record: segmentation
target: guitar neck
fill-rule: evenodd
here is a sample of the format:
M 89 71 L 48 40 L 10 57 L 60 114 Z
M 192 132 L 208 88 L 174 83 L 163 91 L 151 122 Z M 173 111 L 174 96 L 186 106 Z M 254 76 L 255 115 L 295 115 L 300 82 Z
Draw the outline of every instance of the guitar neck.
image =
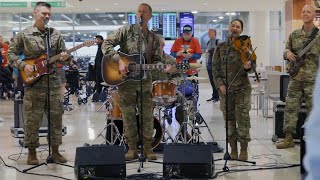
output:
M 314 44 L 320 39 L 320 35 L 318 36 L 314 39 L 303 49 L 298 53 L 298 57 L 301 58 Z
M 164 69 L 168 66 L 165 64 L 129 64 L 129 70 L 136 71 L 136 70 L 140 70 L 140 68 L 143 70 L 151 70 L 160 69 Z
M 66 50 L 66 53 L 69 54 L 70 54 L 75 51 L 85 46 L 85 43 L 81 43 L 83 44 L 80 44 L 70 49 Z M 60 59 L 61 55 L 60 54 L 56 54 L 58 55 L 52 56 L 49 60 L 49 64 L 51 64 L 55 62 Z

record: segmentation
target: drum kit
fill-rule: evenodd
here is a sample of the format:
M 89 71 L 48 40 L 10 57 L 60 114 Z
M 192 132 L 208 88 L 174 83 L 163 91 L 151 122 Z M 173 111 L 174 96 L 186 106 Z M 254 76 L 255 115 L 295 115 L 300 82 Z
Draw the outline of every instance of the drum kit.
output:
M 205 144 L 205 142 L 201 135 L 198 125 L 202 123 L 204 120 L 199 121 L 198 101 L 199 92 L 198 89 L 198 79 L 206 79 L 200 77 L 187 75 L 185 72 L 191 69 L 197 69 L 201 67 L 201 64 L 193 63 L 192 65 L 184 64 L 179 67 L 184 67 L 184 68 L 177 70 L 181 78 L 174 80 L 157 80 L 152 83 L 152 99 L 154 103 L 154 116 L 153 120 L 154 124 L 154 131 L 153 136 L 152 149 L 156 148 L 160 143 L 161 141 L 165 143 L 177 143 L 181 141 L 184 143 L 198 143 L 200 138 Z M 119 95 L 117 91 L 117 87 L 109 87 L 107 98 L 106 103 L 105 101 L 107 111 L 106 112 L 107 125 L 98 136 L 102 136 L 105 140 L 106 144 L 113 145 L 125 145 L 125 139 L 123 133 L 123 127 L 122 114 L 118 105 L 119 99 Z M 175 136 L 172 136 L 167 127 L 171 123 L 173 118 L 171 114 L 172 110 L 175 106 L 182 108 L 183 113 L 182 117 L 180 128 Z M 191 132 L 191 138 L 187 138 L 187 134 L 188 126 Z M 136 117 L 139 130 L 139 113 Z M 206 126 L 213 140 L 214 139 L 207 125 Z M 105 135 L 102 133 L 106 131 Z

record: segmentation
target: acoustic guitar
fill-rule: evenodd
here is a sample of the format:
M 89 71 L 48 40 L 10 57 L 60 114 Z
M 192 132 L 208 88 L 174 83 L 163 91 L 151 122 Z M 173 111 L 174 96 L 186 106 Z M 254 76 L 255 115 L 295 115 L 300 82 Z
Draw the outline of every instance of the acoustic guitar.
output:
M 51 74 L 55 72 L 51 69 L 48 73 L 47 67 L 47 63 L 51 64 L 55 62 L 60 59 L 61 55 L 59 54 L 56 55 L 49 58 L 48 62 L 47 59 L 47 55 L 45 54 L 43 54 L 37 58 L 33 59 L 24 59 L 23 61 L 32 66 L 34 71 L 33 72 L 33 73 L 29 75 L 24 72 L 23 70 L 19 70 L 22 80 L 25 85 L 29 86 L 34 84 L 39 80 L 45 75 Z M 89 47 L 90 46 L 94 44 L 96 42 L 93 40 L 89 41 L 87 41 L 72 48 L 66 51 L 66 53 L 70 54 L 70 53 L 75 51 L 85 46 Z
M 118 52 L 120 56 L 122 61 L 124 61 L 127 66 L 128 64 L 128 68 L 129 72 L 125 75 L 127 75 L 127 77 L 123 77 L 120 72 L 119 69 L 119 65 L 117 62 L 113 62 L 113 60 L 109 58 L 104 58 L 102 64 L 102 74 L 103 78 L 107 85 L 113 86 L 120 85 L 125 82 L 130 81 L 139 81 L 141 80 L 141 76 L 140 71 L 141 69 L 142 77 L 146 76 L 145 75 L 145 71 L 159 69 L 157 70 L 164 69 L 168 66 L 165 64 L 140 64 L 140 55 L 139 54 L 135 54 L 129 55 L 119 51 L 120 52 Z M 142 55 L 142 60 L 141 62 L 144 63 L 145 61 L 144 57 Z

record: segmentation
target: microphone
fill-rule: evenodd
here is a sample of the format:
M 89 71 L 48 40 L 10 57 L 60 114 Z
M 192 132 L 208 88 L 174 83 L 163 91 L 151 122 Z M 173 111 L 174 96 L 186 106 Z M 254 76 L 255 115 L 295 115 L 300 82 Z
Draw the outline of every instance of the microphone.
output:
M 50 20 L 46 18 L 42 20 L 44 21 L 43 22 L 46 27 L 47 25 L 49 21 Z
M 143 22 L 143 18 L 144 17 L 140 16 L 140 22 L 139 20 L 140 26 L 142 26 Z
M 236 35 L 236 32 L 234 31 L 233 30 L 230 36 L 233 37 Z

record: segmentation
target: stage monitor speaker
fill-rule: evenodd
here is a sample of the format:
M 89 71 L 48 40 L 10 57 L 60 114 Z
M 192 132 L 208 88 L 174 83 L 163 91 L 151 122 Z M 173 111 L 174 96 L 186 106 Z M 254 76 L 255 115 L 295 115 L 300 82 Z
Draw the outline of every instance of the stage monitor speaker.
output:
M 284 102 L 286 101 L 286 98 L 288 86 L 290 80 L 290 76 L 288 75 L 281 75 L 280 78 L 280 100 Z
M 211 178 L 214 172 L 214 168 L 212 147 L 210 145 L 200 144 L 165 144 L 163 154 L 164 154 L 163 161 L 163 176 L 166 178 Z
M 126 169 L 125 154 L 125 150 L 123 146 L 99 145 L 91 145 L 93 146 L 79 147 L 76 149 L 75 162 L 74 170 L 76 178 L 79 180 L 86 179 L 122 179 L 126 178 Z

